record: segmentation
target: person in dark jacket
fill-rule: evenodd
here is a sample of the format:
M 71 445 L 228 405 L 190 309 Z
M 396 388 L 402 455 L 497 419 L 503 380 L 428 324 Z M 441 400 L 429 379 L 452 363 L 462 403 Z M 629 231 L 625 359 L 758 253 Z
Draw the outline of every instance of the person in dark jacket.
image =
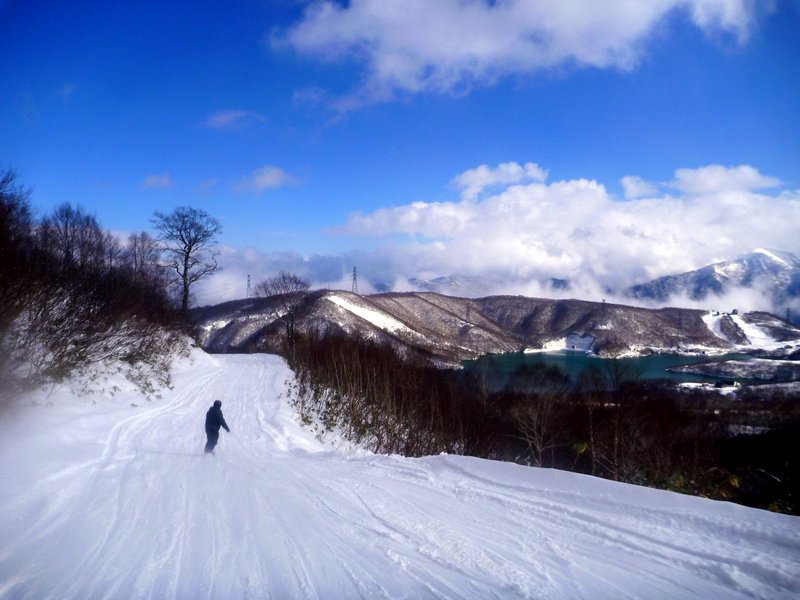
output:
M 205 446 L 205 453 L 214 453 L 214 449 L 218 441 L 220 427 L 224 428 L 230 434 L 230 429 L 224 419 L 221 409 L 222 404 L 220 400 L 216 400 L 213 405 L 207 412 L 205 422 L 205 429 L 207 437 L 207 442 Z

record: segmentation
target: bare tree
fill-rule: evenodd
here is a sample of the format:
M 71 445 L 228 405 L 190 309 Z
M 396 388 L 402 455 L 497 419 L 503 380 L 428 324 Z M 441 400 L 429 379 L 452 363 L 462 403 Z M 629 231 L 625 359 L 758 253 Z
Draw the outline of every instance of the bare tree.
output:
M 542 365 L 531 365 L 518 368 L 512 379 L 510 389 L 521 395 L 521 400 L 510 408 L 511 417 L 518 429 L 518 437 L 525 441 L 529 449 L 533 466 L 544 467 L 546 454 L 564 444 L 561 438 L 563 404 L 570 387 L 570 378 L 556 368 Z
M 30 192 L 18 183 L 16 173 L 9 168 L 4 168 L 0 175 L 0 401 L 10 391 L 12 375 L 20 363 L 13 360 L 15 343 L 13 327 L 13 323 L 24 310 L 28 300 L 29 289 L 32 285 L 29 269 L 31 242 L 32 218 L 28 200 Z
M 284 325 L 286 332 L 286 338 L 289 360 L 294 365 L 295 337 L 295 315 L 310 287 L 310 283 L 296 275 L 282 271 L 277 276 L 263 280 L 255 285 L 255 294 L 259 297 L 274 297 L 276 301 L 271 306 L 270 311 L 273 318 Z
M 581 381 L 588 426 L 586 449 L 592 462 L 592 472 L 621 481 L 641 483 L 641 458 L 646 449 L 647 437 L 645 432 L 648 415 L 648 403 L 641 393 L 639 382 L 641 375 L 641 368 L 625 360 L 615 358 L 606 360 L 604 369 L 591 369 Z
M 0 299 L 0 314 L 13 314 L 14 310 L 10 306 L 19 298 L 20 284 L 24 278 L 23 257 L 26 250 L 30 250 L 31 242 L 32 218 L 28 200 L 30 192 L 16 182 L 16 173 L 10 169 L 5 169 L 0 175 Z
M 119 253 L 119 245 L 113 237 L 102 229 L 94 216 L 86 213 L 81 207 L 74 207 L 68 203 L 63 203 L 54 210 L 52 214 L 43 219 L 38 230 L 40 247 L 54 256 L 65 269 L 88 269 L 103 270 L 115 266 Z
M 189 207 L 177 207 L 170 215 L 156 211 L 152 222 L 160 234 L 164 252 L 168 258 L 168 268 L 175 273 L 174 280 L 181 288 L 181 311 L 185 314 L 188 310 L 191 286 L 199 280 L 217 270 L 216 253 L 210 248 L 217 243 L 217 237 L 222 231 L 221 223 L 202 210 Z
M 131 233 L 126 246 L 122 253 L 122 265 L 129 270 L 137 282 L 163 282 L 163 271 L 160 261 L 160 249 L 158 241 L 145 232 Z

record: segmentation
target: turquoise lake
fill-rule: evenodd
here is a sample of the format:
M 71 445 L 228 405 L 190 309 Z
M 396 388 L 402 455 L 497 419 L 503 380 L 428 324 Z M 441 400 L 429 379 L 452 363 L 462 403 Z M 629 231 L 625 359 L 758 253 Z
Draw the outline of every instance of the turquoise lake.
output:
M 590 356 L 579 352 L 562 351 L 545 353 L 513 353 L 493 355 L 491 365 L 487 364 L 482 368 L 489 368 L 503 374 L 510 374 L 523 365 L 542 364 L 556 366 L 574 381 L 585 371 L 593 367 L 602 371 L 608 367 L 609 359 Z M 620 362 L 625 372 L 638 374 L 639 379 L 651 380 L 656 379 L 664 379 L 687 382 L 713 382 L 718 378 L 691 374 L 673 373 L 665 370 L 670 367 L 731 359 L 750 359 L 748 355 L 736 353 L 716 356 L 691 356 L 675 354 L 654 354 L 646 356 L 619 358 Z M 479 368 L 476 360 L 467 360 L 462 363 L 466 369 Z

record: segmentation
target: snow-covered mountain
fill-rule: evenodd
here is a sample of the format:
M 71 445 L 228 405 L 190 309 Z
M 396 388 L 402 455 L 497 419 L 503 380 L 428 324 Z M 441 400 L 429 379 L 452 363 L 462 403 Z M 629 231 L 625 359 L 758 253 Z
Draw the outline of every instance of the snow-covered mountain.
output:
M 629 288 L 628 293 L 633 298 L 664 302 L 673 296 L 680 295 L 696 300 L 702 300 L 713 294 L 722 296 L 738 288 L 755 289 L 762 292 L 772 300 L 774 311 L 786 306 L 788 301 L 800 298 L 800 258 L 788 252 L 763 249 L 759 249 L 751 253 L 733 260 L 711 264 L 694 271 L 663 277 Z
M 737 505 L 555 470 L 445 454 L 416 459 L 331 448 L 300 426 L 291 405 L 293 374 L 277 356 L 209 356 L 197 351 L 176 369 L 173 385 L 148 401 L 119 378 L 116 394 L 90 397 L 74 394 L 69 383 L 27 396 L 5 410 L 0 425 L 0 599 L 155 598 L 165 599 L 238 598 L 796 598 L 800 592 L 800 518 Z M 232 433 L 223 432 L 215 457 L 202 455 L 204 411 L 218 398 Z
M 430 293 L 396 293 L 360 295 L 342 291 L 320 291 L 309 295 L 295 318 L 300 331 L 355 334 L 381 340 L 401 348 L 418 348 L 449 364 L 486 354 L 545 348 L 590 350 L 601 355 L 614 355 L 654 351 L 702 351 L 719 352 L 741 348 L 794 349 L 800 344 L 800 331 L 765 313 L 750 313 L 742 315 L 720 315 L 710 322 L 705 311 L 678 308 L 650 309 L 606 303 L 505 296 L 469 299 Z M 204 348 L 216 352 L 275 351 L 280 348 L 282 328 L 270 317 L 270 299 L 251 299 L 198 309 L 193 312 Z

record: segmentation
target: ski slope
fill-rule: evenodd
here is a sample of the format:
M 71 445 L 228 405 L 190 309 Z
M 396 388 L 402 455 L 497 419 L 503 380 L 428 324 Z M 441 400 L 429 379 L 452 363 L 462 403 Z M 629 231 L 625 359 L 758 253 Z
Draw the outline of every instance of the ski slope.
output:
M 330 450 L 297 425 L 286 399 L 291 373 L 278 358 L 266 355 L 209 356 L 198 352 L 178 368 L 173 389 L 151 403 L 124 389 L 113 397 L 73 397 L 67 388 L 44 397 L 30 398 L 0 415 L 0 598 L 181 598 L 752 598 L 800 596 L 800 518 L 561 472 L 448 455 L 417 459 Z M 214 399 L 221 399 L 232 434 L 222 431 L 216 456 L 203 456 L 203 415 Z

